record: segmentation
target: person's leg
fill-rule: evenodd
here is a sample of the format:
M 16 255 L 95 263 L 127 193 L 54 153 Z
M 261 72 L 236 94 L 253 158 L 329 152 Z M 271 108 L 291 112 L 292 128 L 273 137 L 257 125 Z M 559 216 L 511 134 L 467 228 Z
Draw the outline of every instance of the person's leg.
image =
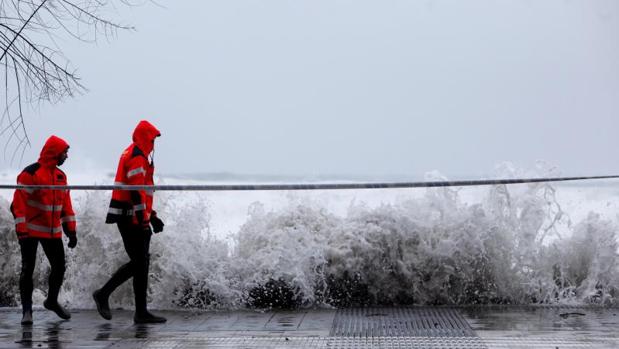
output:
M 122 238 L 125 250 L 130 258 L 130 261 L 121 266 L 112 276 L 108 282 L 99 290 L 100 296 L 108 298 L 114 290 L 133 276 L 134 269 L 132 266 L 132 260 L 131 256 L 134 254 L 135 244 L 131 238 L 130 240 L 131 235 L 129 235 L 128 226 L 125 224 L 118 223 L 118 228 Z
M 66 268 L 64 247 L 61 239 L 41 239 L 41 244 L 50 264 L 51 270 L 49 277 L 49 290 L 47 299 L 54 302 L 57 302 L 59 293 L 63 282 L 64 275 Z
M 62 239 L 40 239 L 41 244 L 47 257 L 51 267 L 51 271 L 49 277 L 49 285 L 48 296 L 44 303 L 45 308 L 53 311 L 60 317 L 64 319 L 69 319 L 71 314 L 58 304 L 58 296 L 63 282 L 64 274 L 66 269 L 64 247 Z
M 22 324 L 27 325 L 32 323 L 32 304 L 33 282 L 32 278 L 36 261 L 36 255 L 38 244 L 37 239 L 27 238 L 19 240 L 21 255 L 21 269 L 19 285 L 20 287 L 20 294 L 23 312 Z
M 134 226 L 131 230 L 126 233 L 126 239 L 132 242 L 132 250 L 130 256 L 132 263 L 134 276 L 133 281 L 135 300 L 136 313 L 138 314 L 146 312 L 147 306 L 146 302 L 148 281 L 149 262 L 150 254 L 149 256 L 150 235 L 143 232 L 139 226 Z
M 134 275 L 133 282 L 135 297 L 136 312 L 134 318 L 134 323 L 160 323 L 167 322 L 165 318 L 151 314 L 147 309 L 147 296 L 150 255 L 149 251 L 150 245 L 151 233 L 146 233 L 138 226 L 134 226 L 130 234 L 135 243 L 133 253 L 131 257 L 134 268 Z
M 120 267 L 111 277 L 102 288 L 98 290 L 99 294 L 103 297 L 109 297 L 115 290 L 117 288 L 133 276 L 133 269 L 131 266 L 131 262 L 128 262 Z
M 129 234 L 128 227 L 126 224 L 119 223 L 118 226 L 119 231 L 123 240 L 124 247 L 131 260 L 127 263 L 123 264 L 110 278 L 103 287 L 93 292 L 93 298 L 95 301 L 98 311 L 102 317 L 108 320 L 112 319 L 111 311 L 109 305 L 109 297 L 118 287 L 131 278 L 134 274 L 134 269 L 131 256 L 134 254 L 134 243 Z

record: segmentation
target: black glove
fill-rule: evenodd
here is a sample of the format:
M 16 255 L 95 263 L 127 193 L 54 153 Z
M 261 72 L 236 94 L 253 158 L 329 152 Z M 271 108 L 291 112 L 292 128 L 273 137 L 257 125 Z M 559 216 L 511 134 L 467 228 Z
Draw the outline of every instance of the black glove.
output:
M 67 235 L 69 239 L 69 242 L 67 246 L 72 249 L 76 247 L 77 243 L 77 239 L 76 234 L 75 232 L 68 232 Z
M 164 225 L 163 221 L 159 218 L 157 216 L 154 215 L 150 218 L 150 222 L 152 226 L 153 230 L 154 233 L 158 233 L 163 231 L 164 227 Z

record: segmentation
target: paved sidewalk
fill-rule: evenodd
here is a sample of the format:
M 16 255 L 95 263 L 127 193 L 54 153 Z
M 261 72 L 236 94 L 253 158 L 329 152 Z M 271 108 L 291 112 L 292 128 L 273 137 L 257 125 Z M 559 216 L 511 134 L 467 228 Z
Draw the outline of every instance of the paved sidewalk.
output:
M 0 348 L 241 348 L 527 348 L 619 348 L 619 308 L 541 307 L 492 306 L 488 307 L 417 307 L 361 308 L 330 310 L 204 312 L 163 311 L 159 312 L 169 318 L 165 325 L 134 325 L 130 311 L 115 311 L 113 321 L 105 321 L 93 310 L 74 311 L 71 321 L 61 321 L 53 314 L 44 310 L 34 311 L 34 326 L 20 326 L 21 312 L 15 309 L 0 309 Z

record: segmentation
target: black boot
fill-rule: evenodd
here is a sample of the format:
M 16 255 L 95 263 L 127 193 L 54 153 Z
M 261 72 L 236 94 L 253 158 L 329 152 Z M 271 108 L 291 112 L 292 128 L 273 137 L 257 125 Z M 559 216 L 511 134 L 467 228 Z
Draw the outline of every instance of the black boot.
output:
M 33 323 L 32 310 L 30 309 L 25 309 L 23 312 L 23 316 L 21 321 L 21 325 L 32 325 Z
M 164 323 L 168 320 L 167 319 L 163 317 L 153 315 L 153 314 L 145 310 L 145 311 L 136 312 L 134 316 L 134 323 L 139 324 L 149 324 Z
M 95 290 L 92 295 L 96 305 L 98 313 L 105 319 L 107 320 L 111 320 L 112 316 L 111 311 L 109 305 L 109 296 L 104 294 L 101 290 Z
M 43 304 L 45 308 L 56 313 L 59 317 L 65 320 L 67 320 L 71 318 L 71 317 L 70 313 L 61 306 L 59 305 L 57 301 L 53 301 L 49 299 L 46 299 Z

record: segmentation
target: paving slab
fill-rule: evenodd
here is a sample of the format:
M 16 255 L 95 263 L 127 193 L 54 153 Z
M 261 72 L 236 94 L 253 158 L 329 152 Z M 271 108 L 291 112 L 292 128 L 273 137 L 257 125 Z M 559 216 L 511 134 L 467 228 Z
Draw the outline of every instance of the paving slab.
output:
M 21 312 L 14 308 L 0 308 L 0 348 L 117 348 L 293 348 L 481 348 L 485 349 L 502 348 L 549 348 L 619 348 L 619 309 L 591 307 L 487 306 L 483 307 L 386 307 L 257 311 L 157 311 L 169 319 L 167 323 L 158 325 L 134 325 L 131 311 L 115 310 L 111 321 L 103 320 L 94 310 L 74 310 L 70 321 L 59 320 L 54 314 L 42 309 L 34 311 L 34 325 L 20 326 Z

